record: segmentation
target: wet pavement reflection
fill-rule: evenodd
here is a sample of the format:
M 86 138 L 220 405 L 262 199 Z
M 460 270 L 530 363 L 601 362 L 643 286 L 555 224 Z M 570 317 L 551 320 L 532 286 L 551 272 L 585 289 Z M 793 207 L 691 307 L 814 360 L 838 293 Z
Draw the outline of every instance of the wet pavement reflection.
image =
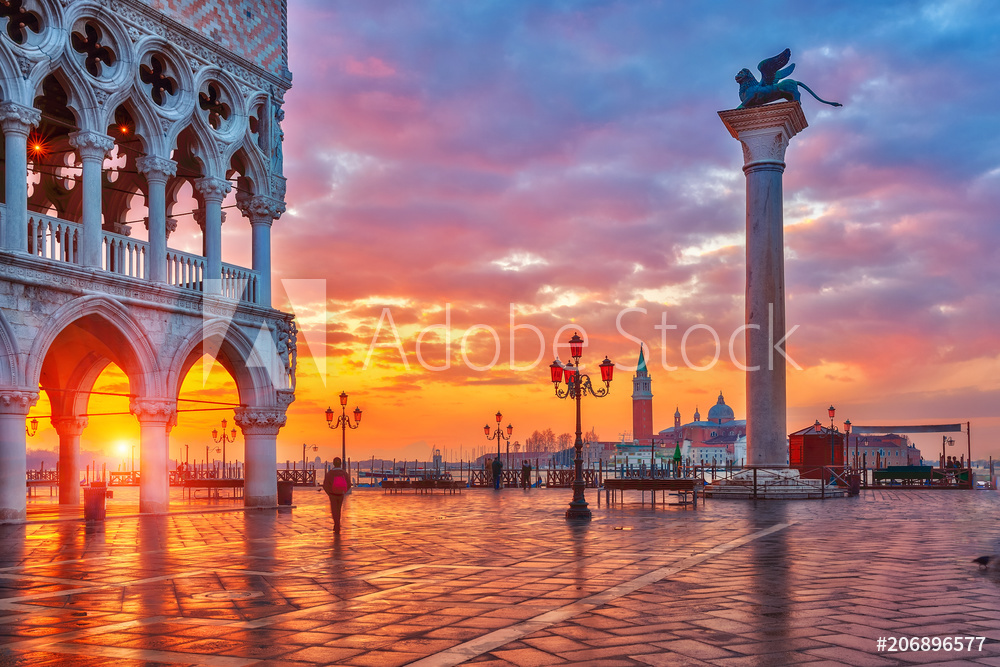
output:
M 973 557 L 1000 552 L 999 495 L 991 492 L 871 491 L 850 500 L 757 502 L 710 500 L 698 508 L 627 503 L 594 509 L 591 523 L 569 523 L 562 517 L 571 494 L 558 490 L 468 490 L 458 495 L 385 495 L 379 490 L 357 489 L 345 503 L 343 532 L 334 535 L 325 494 L 296 488 L 294 509 L 111 518 L 102 525 L 71 522 L 0 526 L 0 664 L 254 664 L 443 665 L 473 663 L 521 665 L 576 664 L 642 665 L 901 664 L 954 661 L 1000 666 L 1000 577 L 971 563 Z M 877 651 L 876 640 L 888 636 L 941 636 L 945 634 L 984 637 L 982 649 L 932 653 Z

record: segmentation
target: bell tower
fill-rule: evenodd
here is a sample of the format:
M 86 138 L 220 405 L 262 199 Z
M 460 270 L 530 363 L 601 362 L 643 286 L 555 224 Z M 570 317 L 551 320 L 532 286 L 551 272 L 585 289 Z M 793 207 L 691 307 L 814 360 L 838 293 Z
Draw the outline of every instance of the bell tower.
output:
M 651 444 L 653 436 L 652 417 L 652 404 L 651 381 L 647 369 L 642 346 L 640 346 L 640 353 L 636 373 L 633 379 L 633 391 L 632 395 L 633 407 L 633 440 L 640 444 L 647 445 Z

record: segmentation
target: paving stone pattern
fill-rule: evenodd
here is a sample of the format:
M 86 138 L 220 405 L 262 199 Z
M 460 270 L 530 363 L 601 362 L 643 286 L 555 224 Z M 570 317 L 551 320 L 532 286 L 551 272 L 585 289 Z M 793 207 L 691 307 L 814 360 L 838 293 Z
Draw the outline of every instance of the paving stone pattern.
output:
M 333 535 L 324 494 L 296 488 L 294 509 L 113 518 L 95 528 L 73 520 L 0 526 L 0 665 L 317 665 L 665 665 L 783 665 L 1000 664 L 1000 573 L 980 572 L 971 558 L 1000 551 L 999 495 L 993 492 L 871 491 L 852 499 L 759 502 L 710 500 L 697 508 L 626 505 L 597 509 L 590 525 L 569 525 L 561 515 L 572 494 L 567 490 L 472 490 L 456 496 L 387 495 L 360 488 L 347 500 L 343 533 Z M 957 636 L 986 637 L 970 651 L 877 652 L 877 638 Z

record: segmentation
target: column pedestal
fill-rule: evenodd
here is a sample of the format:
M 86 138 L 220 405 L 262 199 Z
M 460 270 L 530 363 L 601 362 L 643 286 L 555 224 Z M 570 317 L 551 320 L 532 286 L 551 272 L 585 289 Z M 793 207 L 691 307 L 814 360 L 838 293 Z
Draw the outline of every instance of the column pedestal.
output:
M 787 102 L 746 109 L 719 112 L 720 117 L 733 137 L 742 143 L 745 163 L 743 169 L 746 176 L 746 326 L 747 466 L 780 469 L 788 466 L 786 415 L 786 367 L 781 341 L 785 335 L 782 174 L 785 167 L 784 156 L 789 140 L 808 125 L 798 102 Z
M 26 443 L 25 420 L 29 410 L 38 401 L 38 393 L 34 391 L 4 389 L 0 391 L 0 521 L 24 521 L 26 517 Z
M 235 409 L 235 422 L 240 428 L 245 440 L 246 453 L 244 502 L 247 507 L 273 507 L 277 505 L 277 479 L 276 437 L 279 431 L 286 421 L 285 408 L 275 407 L 248 407 Z
M 65 504 L 80 505 L 80 463 L 80 439 L 82 432 L 88 424 L 88 419 L 84 417 L 66 417 L 51 420 L 53 427 L 59 436 L 59 504 Z
M 168 434 L 176 414 L 176 402 L 164 399 L 134 399 L 130 405 L 130 410 L 140 422 L 140 489 L 139 512 L 144 513 L 165 513 L 169 510 Z

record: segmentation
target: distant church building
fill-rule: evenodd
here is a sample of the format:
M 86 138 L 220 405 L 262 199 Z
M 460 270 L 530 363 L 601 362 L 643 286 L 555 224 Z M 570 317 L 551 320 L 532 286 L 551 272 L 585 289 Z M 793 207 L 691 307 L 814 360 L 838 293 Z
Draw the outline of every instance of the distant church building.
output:
M 674 413 L 674 427 L 662 430 L 658 434 L 664 443 L 671 447 L 680 446 L 682 457 L 690 462 L 701 465 L 724 465 L 728 463 L 740 463 L 745 458 L 746 444 L 746 420 L 736 420 L 734 410 L 725 403 L 721 390 L 716 404 L 710 408 L 706 420 L 702 421 L 700 413 L 696 407 L 693 421 L 682 425 L 679 407 Z
M 636 374 L 633 379 L 633 391 L 632 395 L 633 409 L 633 440 L 636 444 L 648 446 L 652 443 L 653 436 L 652 415 L 652 404 L 651 379 L 647 369 L 642 347 L 640 345 L 640 351 Z

